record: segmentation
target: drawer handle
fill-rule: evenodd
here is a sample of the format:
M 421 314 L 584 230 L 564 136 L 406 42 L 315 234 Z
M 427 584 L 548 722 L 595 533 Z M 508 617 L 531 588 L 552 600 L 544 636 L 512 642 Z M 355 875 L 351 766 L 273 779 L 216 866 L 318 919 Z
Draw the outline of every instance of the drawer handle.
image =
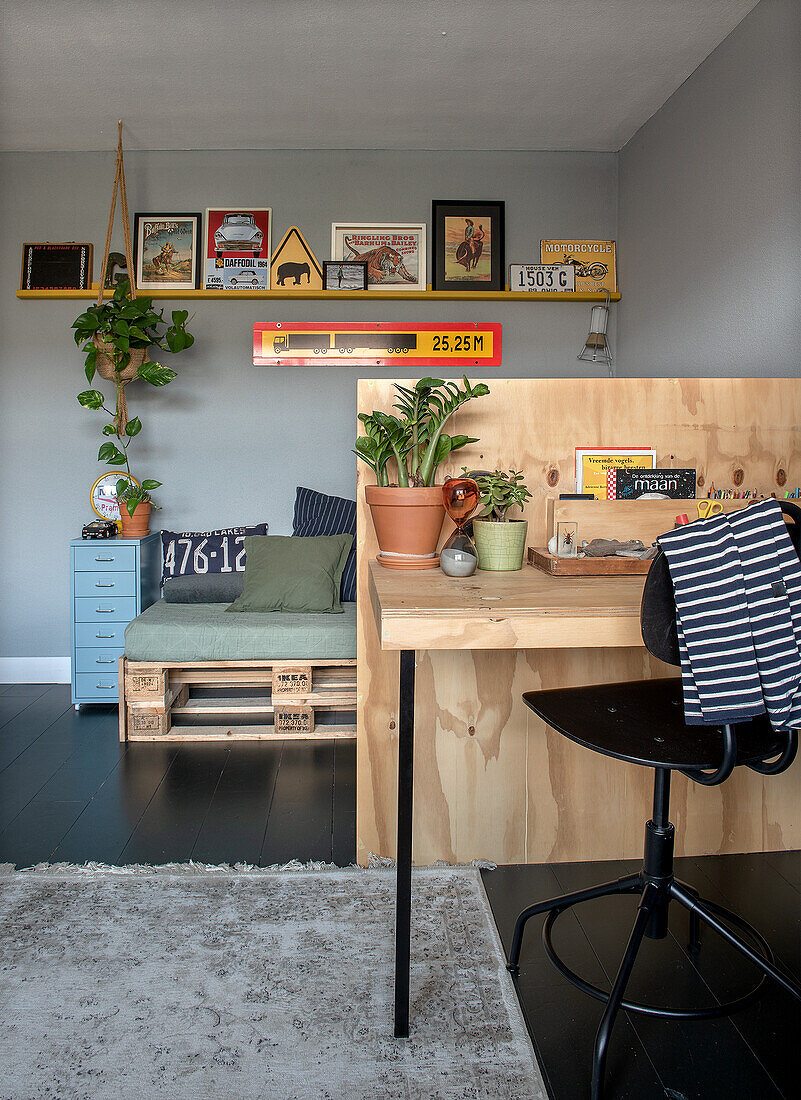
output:
M 115 583 L 113 582 L 108 583 L 96 582 L 95 587 L 100 588 L 111 588 L 115 586 Z
M 109 563 L 116 561 L 114 557 L 106 557 L 108 558 L 100 557 L 95 557 L 94 561 L 98 562 Z
M 106 685 L 99 682 L 95 685 L 99 689 L 114 690 L 117 686 L 112 684 Z
M 112 639 L 116 637 L 116 633 L 110 634 L 106 634 L 96 633 L 96 638 L 101 639 Z
M 113 664 L 115 659 L 96 659 L 96 663 L 101 665 L 104 664 Z
M 104 614 L 111 614 L 115 613 L 116 609 L 114 608 L 109 609 L 105 609 L 97 608 L 95 613 Z

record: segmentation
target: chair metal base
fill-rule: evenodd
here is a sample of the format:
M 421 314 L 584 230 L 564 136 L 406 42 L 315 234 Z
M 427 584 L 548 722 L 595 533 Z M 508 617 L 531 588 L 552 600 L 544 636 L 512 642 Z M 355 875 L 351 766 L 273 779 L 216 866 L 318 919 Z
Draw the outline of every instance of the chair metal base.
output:
M 669 775 L 656 768 L 653 820 L 647 822 L 644 862 L 640 872 L 586 889 L 572 892 L 529 906 L 520 913 L 516 921 L 507 969 L 517 976 L 524 931 L 527 922 L 537 914 L 548 914 L 541 933 L 544 947 L 550 961 L 570 983 L 606 1005 L 596 1034 L 593 1054 L 591 1100 L 602 1100 L 605 1067 L 612 1028 L 619 1009 L 665 1019 L 702 1020 L 726 1015 L 751 1003 L 760 995 L 768 976 L 801 1002 L 801 986 L 779 969 L 767 941 L 744 919 L 724 908 L 701 898 L 696 890 L 673 877 L 674 830 L 668 819 Z M 725 1003 L 699 1008 L 667 1008 L 626 1000 L 625 991 L 644 937 L 663 939 L 668 933 L 668 911 L 671 901 L 678 902 L 690 915 L 690 951 L 696 953 L 700 946 L 700 924 L 704 923 L 752 962 L 762 972 L 758 984 L 748 993 Z M 605 991 L 587 981 L 567 966 L 557 953 L 552 942 L 553 925 L 560 914 L 575 905 L 598 898 L 629 893 L 640 893 L 635 922 L 611 990 Z
M 627 1011 L 658 1018 L 688 1020 L 704 1020 L 720 1017 L 745 1007 L 754 1001 L 760 994 L 767 975 L 763 974 L 755 987 L 748 993 L 729 1001 L 698 1009 L 682 1008 L 668 1008 L 622 999 L 619 1006 Z M 558 954 L 552 942 L 552 931 L 557 918 L 571 906 L 566 904 L 550 910 L 542 930 L 543 946 L 550 961 L 568 981 L 587 994 L 604 1003 L 608 1002 L 610 994 L 583 978 L 570 968 Z M 721 918 L 731 923 L 752 939 L 759 949 L 763 958 L 771 964 L 775 962 L 771 948 L 765 939 L 749 924 L 733 912 L 708 901 L 698 901 Z M 691 927 L 689 947 L 695 954 L 698 950 L 698 929 Z M 628 892 L 644 892 L 646 883 L 641 879 L 640 887 L 631 887 Z M 681 887 L 695 897 L 695 890 L 681 882 Z M 514 971 L 510 963 L 508 969 Z

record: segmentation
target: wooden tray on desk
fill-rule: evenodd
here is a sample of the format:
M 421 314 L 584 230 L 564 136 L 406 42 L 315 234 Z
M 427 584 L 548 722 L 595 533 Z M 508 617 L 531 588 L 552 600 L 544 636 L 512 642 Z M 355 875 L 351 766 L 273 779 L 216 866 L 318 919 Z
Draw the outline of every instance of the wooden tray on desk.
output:
M 528 563 L 553 576 L 585 577 L 592 576 L 626 576 L 647 574 L 653 559 L 643 560 L 618 557 L 596 558 L 583 557 L 569 558 L 560 558 L 553 555 L 545 548 L 528 547 Z

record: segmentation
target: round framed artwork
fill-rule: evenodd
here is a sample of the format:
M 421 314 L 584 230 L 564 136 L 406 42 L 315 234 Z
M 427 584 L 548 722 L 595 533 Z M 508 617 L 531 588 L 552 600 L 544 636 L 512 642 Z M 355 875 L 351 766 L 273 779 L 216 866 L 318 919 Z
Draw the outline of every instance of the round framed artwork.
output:
M 110 470 L 99 476 L 92 486 L 90 493 L 91 506 L 96 515 L 101 518 L 116 521 L 120 520 L 120 514 L 116 494 L 116 483 L 122 476 L 139 486 L 137 479 L 119 470 Z

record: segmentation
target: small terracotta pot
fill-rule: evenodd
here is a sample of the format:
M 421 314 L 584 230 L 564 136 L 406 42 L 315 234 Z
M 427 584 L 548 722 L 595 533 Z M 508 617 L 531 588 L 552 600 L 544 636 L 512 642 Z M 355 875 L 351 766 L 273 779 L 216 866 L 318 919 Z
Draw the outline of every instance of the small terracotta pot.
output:
M 445 513 L 441 486 L 423 487 L 393 487 L 365 486 L 366 499 L 370 508 L 381 553 L 392 555 L 401 555 L 413 560 L 418 565 L 428 558 L 433 566 L 437 566 L 436 549 Z
M 118 501 L 122 526 L 122 538 L 142 538 L 149 533 L 149 523 L 151 512 L 151 501 L 141 502 L 136 506 L 133 516 L 130 516 L 124 501 Z

